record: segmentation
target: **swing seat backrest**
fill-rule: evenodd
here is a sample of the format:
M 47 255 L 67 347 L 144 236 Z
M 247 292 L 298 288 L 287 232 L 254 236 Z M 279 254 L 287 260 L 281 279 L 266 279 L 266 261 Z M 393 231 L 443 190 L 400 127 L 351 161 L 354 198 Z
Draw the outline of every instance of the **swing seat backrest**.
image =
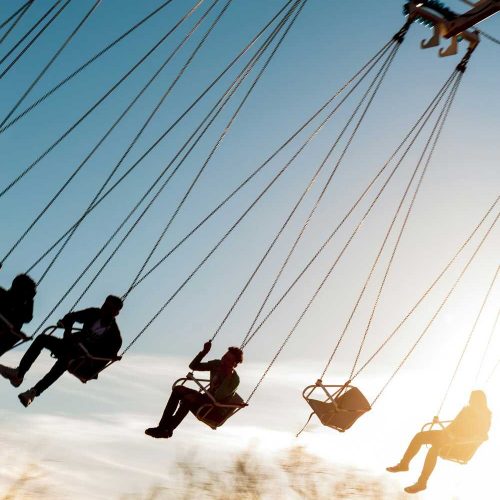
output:
M 236 393 L 222 403 L 208 403 L 202 406 L 195 412 L 195 416 L 213 429 L 219 427 L 237 411 L 240 410 L 244 400 Z
M 206 403 L 200 405 L 190 409 L 197 419 L 201 421 L 215 430 L 223 424 L 235 413 L 241 409 L 244 404 L 244 400 L 236 393 L 222 402 L 217 402 L 209 392 L 210 380 L 206 379 L 198 379 L 190 372 L 186 377 L 179 379 L 174 382 L 173 387 L 191 385 L 206 399 Z
M 98 373 L 105 367 L 98 367 L 95 362 L 84 357 L 76 358 L 71 360 L 68 365 L 67 371 L 71 374 L 78 378 L 83 384 L 90 380 L 94 380 L 98 378 Z
M 439 451 L 439 456 L 444 459 L 454 461 L 458 463 L 465 464 L 471 460 L 475 453 L 482 443 L 478 441 L 470 441 L 472 442 L 455 443 L 448 445 L 442 446 Z
M 330 427 L 342 432 L 348 429 L 355 423 L 358 418 L 371 409 L 371 406 L 359 389 L 355 387 L 346 387 L 334 394 L 333 400 L 329 400 L 323 401 L 306 397 L 308 403 L 323 425 Z

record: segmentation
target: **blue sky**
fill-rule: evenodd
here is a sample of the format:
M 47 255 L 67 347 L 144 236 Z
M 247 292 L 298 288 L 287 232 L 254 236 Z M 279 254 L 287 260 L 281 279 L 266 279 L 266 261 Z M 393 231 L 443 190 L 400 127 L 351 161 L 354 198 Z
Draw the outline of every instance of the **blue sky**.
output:
M 161 365 L 183 368 L 217 326 L 355 106 L 357 92 L 333 120 L 142 337 L 128 357 L 104 375 L 95 390 L 64 380 L 30 410 L 43 425 L 57 425 L 54 415 L 67 419 L 69 433 L 75 419 L 96 427 L 102 413 L 112 422 L 128 422 L 131 437 L 126 446 L 149 453 L 153 444 L 140 444 L 142 428 L 160 411 L 165 392 L 176 375 Z M 282 143 L 315 110 L 403 25 L 401 2 L 344 2 L 309 0 L 158 249 L 160 257 Z M 499 46 L 484 39 L 472 58 L 418 198 L 364 352 L 375 349 L 432 281 L 499 193 L 498 115 Z M 460 56 L 439 60 L 436 50 L 419 50 L 420 40 L 430 34 L 423 26 L 413 25 L 363 125 L 274 295 L 276 299 L 312 255 L 378 169 L 384 163 L 455 66 Z M 286 420 L 287 440 L 306 411 L 295 396 L 318 376 L 362 286 L 418 154 L 418 147 L 405 163 L 300 326 L 276 367 L 284 379 L 304 364 L 295 394 L 286 396 L 300 418 Z M 174 0 L 167 8 L 27 116 L 1 134 L 1 188 L 31 163 L 196 3 Z M 206 1 L 131 78 L 2 199 L 2 235 L 0 251 L 3 255 L 163 61 L 212 3 Z M 38 290 L 34 320 L 27 330 L 35 329 L 145 189 L 161 171 L 254 52 L 228 74 L 84 224 Z M 76 219 L 125 149 L 225 2 L 220 2 L 52 208 L 3 265 L 2 285 L 27 268 Z M 498 263 L 498 229 L 489 238 L 424 343 L 408 363 L 406 376 L 418 394 L 401 419 L 406 422 L 416 405 L 425 405 L 430 416 L 460 351 L 470 325 Z M 121 167 L 125 170 L 172 123 L 285 2 L 234 0 Z M 125 344 L 141 329 L 301 143 L 296 141 L 161 267 L 130 294 L 119 320 Z M 81 308 L 99 303 L 109 293 L 124 293 L 155 240 L 250 84 L 246 80 L 130 239 L 81 301 Z M 100 5 L 21 106 L 29 104 L 161 2 L 141 2 L 105 0 Z M 247 393 L 280 344 L 355 225 L 352 220 L 246 349 L 246 363 L 240 369 Z M 314 186 L 287 231 L 217 338 L 213 351 L 218 354 L 229 344 L 239 344 L 280 264 L 327 177 L 325 173 Z M 3 118 L 93 2 L 75 1 L 1 81 L 0 111 Z M 464 263 L 465 256 L 373 366 L 365 381 L 388 374 L 418 335 Z M 372 284 L 331 371 L 342 379 L 353 358 L 377 289 Z M 123 390 L 134 381 L 133 370 L 153 366 L 162 373 L 148 397 L 146 372 L 141 379 L 141 403 L 122 406 L 113 396 Z M 276 430 L 264 407 L 281 382 L 278 376 L 248 411 L 255 435 Z M 421 387 L 418 372 L 424 366 L 445 377 L 431 399 Z M 8 47 L 49 6 L 48 0 L 38 0 L 4 47 Z M 473 357 L 479 353 L 495 313 L 498 289 L 485 311 Z M 27 418 L 7 384 L 1 387 L 7 403 L 3 418 Z M 48 321 L 54 321 L 66 312 L 90 280 L 91 272 Z M 397 391 L 382 398 L 380 405 L 392 410 L 398 402 Z M 485 31 L 500 34 L 499 17 L 484 22 Z M 458 408 L 466 399 L 458 390 L 453 400 Z M 205 434 L 192 423 L 196 439 Z M 463 9 L 461 1 L 450 2 L 451 8 Z M 19 359 L 19 351 L 9 354 L 8 361 Z M 499 355 L 492 349 L 490 364 Z M 362 465 L 374 468 L 374 459 Z M 42 265 L 32 275 L 40 277 Z M 230 434 L 221 439 L 230 444 Z

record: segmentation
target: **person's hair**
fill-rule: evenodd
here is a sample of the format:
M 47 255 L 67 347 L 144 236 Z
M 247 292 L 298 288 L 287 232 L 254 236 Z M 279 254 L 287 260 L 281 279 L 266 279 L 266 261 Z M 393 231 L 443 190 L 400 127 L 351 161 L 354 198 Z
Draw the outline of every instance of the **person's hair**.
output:
M 243 362 L 243 352 L 240 348 L 236 347 L 229 347 L 228 350 L 233 356 L 236 362 L 236 364 L 239 364 Z
M 487 402 L 486 394 L 481 390 L 475 390 L 471 392 L 470 399 L 471 405 L 475 406 L 476 407 L 481 407 L 487 409 L 488 409 Z
M 34 296 L 36 293 L 36 283 L 31 277 L 26 274 L 19 274 L 13 279 L 11 287 L 13 289 L 19 290 L 30 291 Z
M 112 295 L 108 295 L 106 298 L 105 303 L 117 308 L 121 310 L 123 306 L 123 302 L 122 299 L 116 296 Z

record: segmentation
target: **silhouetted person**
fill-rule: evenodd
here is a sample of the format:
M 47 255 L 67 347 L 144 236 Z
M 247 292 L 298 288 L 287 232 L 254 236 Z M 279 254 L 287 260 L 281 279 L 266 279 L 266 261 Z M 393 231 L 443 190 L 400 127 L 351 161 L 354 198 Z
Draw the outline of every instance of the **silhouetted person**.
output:
M 91 308 L 67 314 L 59 323 L 64 329 L 64 337 L 60 338 L 45 334 L 38 335 L 22 358 L 17 368 L 12 368 L 0 365 L 0 374 L 9 380 L 14 387 L 18 387 L 22 382 L 25 375 L 45 347 L 58 359 L 50 370 L 35 386 L 19 395 L 20 402 L 26 407 L 38 396 L 57 380 L 67 369 L 70 361 L 83 355 L 80 343 L 93 356 L 107 358 L 115 358 L 122 344 L 120 332 L 115 320 L 123 305 L 122 300 L 115 296 L 109 294 L 101 308 Z M 105 361 L 91 363 L 91 371 L 95 374 L 106 365 Z M 70 333 L 75 322 L 83 324 L 82 330 L 75 333 Z
M 220 360 L 216 359 L 206 362 L 201 361 L 211 349 L 211 342 L 207 342 L 189 365 L 190 370 L 210 372 L 209 392 L 217 402 L 223 403 L 231 398 L 235 394 L 240 380 L 234 368 L 243 361 L 243 352 L 238 347 L 230 347 Z M 191 409 L 194 413 L 203 405 L 211 403 L 210 399 L 207 395 L 183 386 L 175 386 L 168 401 L 158 426 L 146 429 L 144 433 L 155 438 L 170 438 L 174 430 L 182 421 Z
M 487 440 L 491 421 L 491 413 L 487 406 L 486 394 L 482 391 L 476 390 L 471 393 L 468 406 L 464 407 L 452 422 L 444 429 L 419 432 L 414 437 L 399 464 L 386 468 L 390 472 L 408 471 L 410 462 L 424 444 L 430 445 L 420 477 L 414 485 L 405 488 L 406 493 L 416 493 L 426 489 L 427 482 L 435 467 L 440 450 L 440 448 L 462 442 L 473 441 L 481 442 Z
M 20 274 L 13 279 L 10 289 L 6 290 L 0 287 L 0 356 L 11 349 L 18 341 L 27 339 L 27 336 L 21 331 L 22 325 L 31 322 L 33 316 L 34 298 L 36 294 L 36 284 L 27 274 Z

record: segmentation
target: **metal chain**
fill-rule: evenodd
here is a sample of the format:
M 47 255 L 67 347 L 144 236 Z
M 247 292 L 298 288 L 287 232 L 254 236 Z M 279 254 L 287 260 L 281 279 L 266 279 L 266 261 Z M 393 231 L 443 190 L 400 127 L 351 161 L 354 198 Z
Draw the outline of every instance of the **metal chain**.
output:
M 242 341 L 241 348 L 245 348 L 249 341 L 253 338 L 252 331 L 270 297 L 281 277 L 301 239 L 321 202 L 330 185 L 332 180 L 348 150 L 376 96 L 399 47 L 398 43 L 394 45 L 387 58 L 381 66 L 365 92 L 356 107 L 325 157 L 321 163 L 319 168 L 303 195 L 298 204 L 294 207 L 294 211 L 298 208 L 299 204 L 305 196 L 336 148 L 340 140 L 356 116 L 367 97 L 371 94 L 367 104 L 360 117 L 355 125 L 347 142 L 337 161 L 334 165 L 330 174 L 300 230 L 281 266 L 257 312 Z
M 34 0 L 27 0 L 24 4 L 19 7 L 19 8 L 0 24 L 0 30 L 2 29 L 17 16 L 21 13 L 21 11 L 29 6 Z
M 495 274 L 490 284 L 486 294 L 480 307 L 468 336 L 464 345 L 464 347 L 457 362 L 456 366 L 448 384 L 436 415 L 441 414 L 442 409 L 446 401 L 454 381 L 459 370 L 468 347 L 477 327 L 477 325 L 482 315 L 485 306 L 490 296 L 492 290 L 497 278 L 500 269 L 499 265 L 496 270 Z
M 313 175 L 311 179 L 288 215 L 279 230 L 266 250 L 238 295 L 214 333 L 211 339 L 213 341 L 217 336 L 250 285 L 263 264 L 288 225 L 304 199 L 314 184 L 344 134 L 354 119 L 376 82 L 380 77 L 383 67 L 375 77 L 362 97 L 359 103 L 343 128 L 327 154 Z M 356 84 L 335 109 L 334 112 L 342 105 L 352 92 L 364 79 L 368 73 L 366 73 Z M 325 187 L 322 189 L 321 199 L 341 161 L 340 159 L 334 167 Z M 364 111 L 361 121 L 369 108 L 373 99 L 374 94 Z M 251 327 L 240 345 L 244 349 L 246 338 L 251 331 Z M 351 141 L 358 129 L 361 122 L 358 122 L 357 126 L 351 137 Z M 386 59 L 384 65 L 388 64 Z M 319 204 L 318 200 L 315 204 Z
M 214 215 L 231 199 L 253 179 L 257 175 L 303 131 L 345 90 L 355 81 L 357 77 L 361 74 L 383 54 L 393 42 L 390 41 L 373 57 L 350 79 L 338 90 L 282 144 L 223 200 L 173 247 L 150 268 L 138 281 L 135 286 L 141 283 L 158 268 L 186 241 Z M 326 121 L 325 121 L 311 133 L 301 148 L 293 157 L 292 161 L 296 158 L 307 145 L 319 132 Z M 276 174 L 276 178 L 281 175 L 288 165 L 284 165 L 286 166 Z
M 2 36 L 0 39 L 0 44 L 2 44 L 8 36 L 25 15 L 34 2 L 34 0 L 31 0 L 27 2 L 6 21 L 2 25 L 2 27 L 14 18 L 15 18 L 12 24 Z
M 140 90 L 119 116 L 63 184 L 18 238 L 5 255 L 2 261 L 3 263 L 9 257 L 26 237 L 79 173 L 100 147 L 129 112 L 146 91 L 157 78 L 175 55 L 189 39 L 202 21 L 219 0 L 215 0 L 196 24 L 193 28 L 175 48 L 164 61 L 153 75 Z M 137 136 L 124 155 L 107 178 L 92 201 L 78 221 L 74 226 L 61 247 L 42 274 L 38 281 L 38 285 L 42 282 L 46 275 L 60 255 L 75 232 L 88 213 L 89 209 L 105 188 L 123 160 L 135 143 Z M 28 272 L 30 272 L 34 266 L 31 266 Z
M 90 9 L 85 14 L 83 18 L 66 39 L 46 65 L 43 68 L 33 81 L 24 92 L 13 107 L 7 114 L 0 124 L 0 128 L 3 127 L 8 120 L 14 113 L 48 70 L 83 26 L 101 2 L 101 0 L 95 0 Z
M 388 160 L 377 173 L 340 222 L 293 281 L 260 322 L 247 339 L 246 344 L 252 339 L 304 275 L 311 265 L 315 262 L 318 257 L 325 249 L 338 231 L 354 211 L 366 194 L 376 182 L 385 170 L 409 137 L 417 127 L 431 107 L 430 105 L 412 128 L 412 129 Z M 362 218 L 366 218 L 389 182 L 399 167 L 402 161 L 402 158 L 396 165 L 378 192 L 375 199 Z M 344 247 L 333 266 L 334 267 L 345 251 L 361 226 L 362 221 L 355 229 L 350 238 Z M 406 155 L 416 139 L 415 137 L 406 151 L 403 157 Z M 430 116 L 427 116 L 420 128 L 420 131 L 425 125 Z M 435 104 L 437 96 L 435 97 L 431 104 Z
M 33 38 L 29 41 L 0 74 L 0 79 L 2 79 L 7 73 L 18 61 L 59 15 L 68 3 L 67 3 L 53 15 Z M 61 2 L 63 0 L 57 0 L 38 20 L 8 51 L 0 60 L 0 65 L 4 63 L 26 39 L 51 13 Z
M 443 130 L 452 102 L 456 90 L 452 89 L 437 120 L 420 158 L 418 164 L 420 166 L 430 147 L 430 149 L 419 179 L 394 245 L 381 282 L 361 341 L 349 378 L 351 379 L 355 371 L 373 321 L 380 299 L 400 243 L 420 189 L 433 156 Z M 373 267 L 360 295 L 361 298 L 369 282 L 384 248 L 395 221 L 394 219 L 392 224 L 381 247 Z M 396 214 L 397 218 L 402 203 Z
M 488 339 L 486 346 L 483 353 L 482 357 L 476 376 L 476 384 L 478 380 L 483 367 L 487 353 L 491 344 L 498 322 L 500 318 L 500 307 L 497 312 L 495 320 L 493 323 Z M 498 270 L 497 268 L 497 272 L 498 274 Z
M 146 54 L 137 62 L 115 83 L 78 119 L 54 142 L 14 179 L 5 187 L 0 192 L 0 197 L 4 196 L 11 189 L 26 175 L 37 165 L 68 136 L 96 109 L 137 69 L 141 66 L 152 53 L 158 49 L 161 45 L 187 18 L 191 16 L 204 0 L 199 0 L 197 4 L 177 22 L 175 26 L 164 35 L 161 38 L 152 48 L 148 50 Z
M 119 43 L 172 2 L 174 0 L 166 0 L 159 6 L 110 43 L 90 58 L 75 70 L 64 78 L 48 91 L 22 111 L 14 117 L 0 129 L 0 134 L 2 133 L 13 125 L 19 120 L 29 113 L 49 97 L 79 74 L 85 69 L 101 57 L 112 48 Z
M 275 46 L 242 99 L 206 158 L 202 163 L 190 185 L 177 205 L 172 214 L 169 218 L 160 235 L 154 243 L 127 290 L 124 296 L 125 298 L 135 286 L 166 234 L 206 168 L 216 152 L 229 132 L 234 122 L 259 81 L 282 44 L 308 0 L 304 0 Z M 250 66 L 242 75 L 242 81 L 248 74 L 252 68 Z M 239 86 L 239 82 L 233 91 L 232 96 Z M 293 7 L 295 10 L 299 4 L 298 1 Z M 291 9 L 290 15 L 294 12 Z M 287 17 L 284 21 L 288 21 Z
M 147 197 L 154 189 L 168 171 L 183 150 L 189 143 L 203 125 L 209 118 L 217 107 L 227 96 L 226 94 L 233 88 L 234 82 L 226 92 L 204 118 L 198 128 L 185 143 L 171 162 L 165 167 L 160 175 L 148 189 L 125 218 L 114 232 L 91 260 L 69 288 L 40 324 L 37 329 L 38 332 L 45 322 L 75 287 L 97 259 L 104 251 Z M 131 227 L 125 236 L 104 263 L 81 294 L 71 309 L 74 308 L 109 263 L 126 239 L 140 222 L 147 212 L 166 186 L 180 165 L 178 165 L 157 191 L 146 207 L 136 219 Z M 221 112 L 221 107 L 217 112 Z M 253 64 L 256 63 L 252 58 Z M 226 104 L 227 100 L 221 105 Z
M 52 259 L 39 278 L 38 283 L 42 281 L 58 259 L 76 232 L 78 228 L 108 185 L 111 180 L 131 151 L 172 90 L 185 72 L 213 29 L 217 24 L 233 0 L 228 0 L 226 4 L 213 22 L 167 89 L 163 94 L 151 113 L 130 143 L 101 186 L 85 210 L 77 225 L 75 225 Z M 173 50 L 125 111 L 118 120 L 121 120 L 129 110 L 169 63 L 176 54 L 188 41 L 219 1 L 220 0 L 214 0 L 207 10 L 203 14 L 193 27 L 178 45 Z M 95 151 L 111 132 L 118 123 L 117 121 L 91 152 L 84 161 L 86 162 Z
M 140 163 L 147 156 L 155 149 L 158 145 L 173 129 L 203 98 L 229 70 L 255 43 L 269 27 L 279 16 L 293 0 L 288 0 L 285 6 L 281 8 L 278 12 L 243 49 L 209 85 L 193 102 L 141 156 L 138 160 L 134 162 L 120 178 L 114 182 L 112 186 L 106 190 L 87 211 L 57 240 L 31 265 L 28 272 L 34 268 L 52 252 L 71 232 L 76 226 L 117 188 Z M 186 147 L 189 142 L 196 133 L 195 131 L 182 148 Z M 208 120 L 208 118 L 217 105 L 215 105 L 204 120 Z M 155 183 L 159 182 L 158 178 Z
M 478 245 L 473 254 L 468 261 L 450 290 L 445 297 L 417 340 L 398 366 L 394 372 L 382 388 L 382 389 L 373 401 L 372 406 L 380 397 L 387 387 L 409 358 L 417 346 L 421 341 L 432 325 L 434 321 L 458 285 L 482 246 L 491 232 L 500 217 L 500 212 L 499 212 Z

